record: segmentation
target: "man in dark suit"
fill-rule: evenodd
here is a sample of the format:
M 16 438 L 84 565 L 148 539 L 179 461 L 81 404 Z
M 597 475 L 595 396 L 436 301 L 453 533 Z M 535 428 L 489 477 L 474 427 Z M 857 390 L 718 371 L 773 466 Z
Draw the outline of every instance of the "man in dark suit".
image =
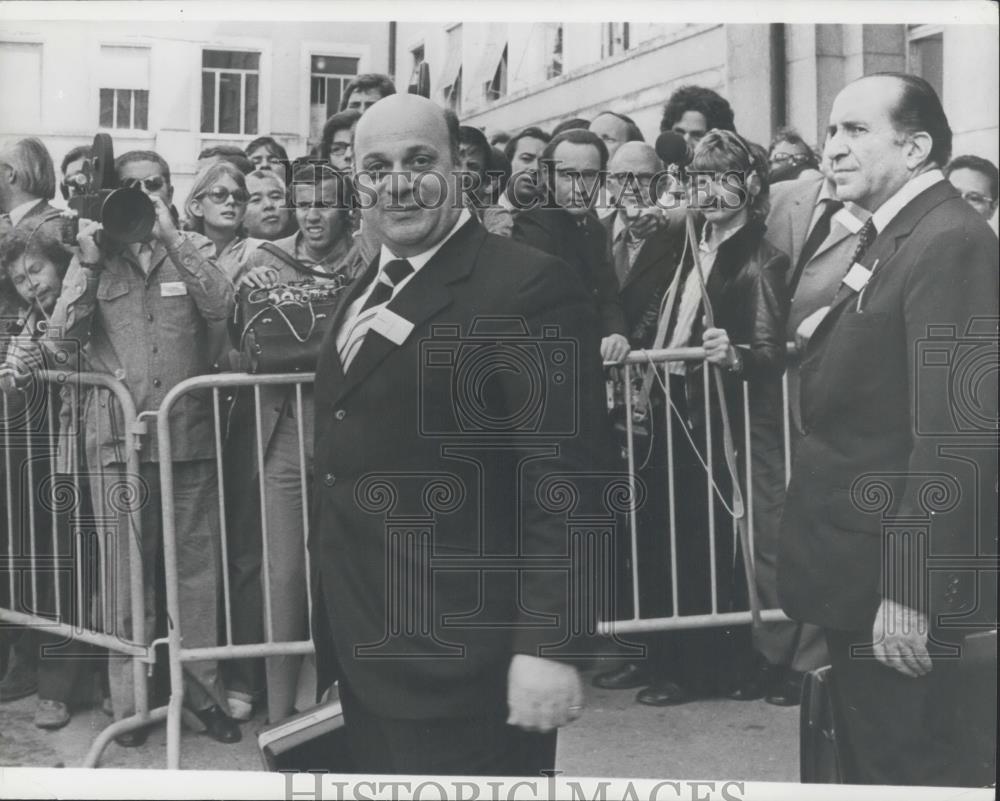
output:
M 37 137 L 28 137 L 16 141 L 0 151 L 0 213 L 13 228 L 32 218 L 58 211 L 47 202 L 54 198 L 56 186 L 54 164 L 45 146 Z
M 853 204 L 845 204 L 836 197 L 834 183 L 822 177 L 772 183 L 766 237 L 774 246 L 789 254 L 791 267 L 787 279 L 792 298 L 785 339 L 804 344 L 814 323 L 832 300 L 850 264 L 859 229 L 870 214 Z M 786 487 L 784 440 L 780 381 L 760 388 L 774 397 L 763 413 L 751 414 L 751 446 L 755 561 L 758 593 L 763 609 L 778 606 L 776 570 L 779 528 Z M 780 707 L 799 703 L 803 673 L 829 663 L 823 630 L 812 624 L 784 621 L 762 623 L 754 628 L 754 646 L 765 658 L 768 668 L 762 679 L 767 701 Z M 793 451 L 801 435 L 798 360 L 793 355 L 787 371 L 790 443 Z
M 825 154 L 832 168 L 838 197 L 871 211 L 847 273 L 808 344 L 801 367 L 803 437 L 797 449 L 782 521 L 778 570 L 780 603 L 790 617 L 823 626 L 832 660 L 838 726 L 848 780 L 861 783 L 960 785 L 993 781 L 995 716 L 982 759 L 964 744 L 969 721 L 959 714 L 958 700 L 972 665 L 977 624 L 995 633 L 996 487 L 996 381 L 962 374 L 963 364 L 996 358 L 998 241 L 940 173 L 951 150 L 951 131 L 937 95 L 926 81 L 910 75 L 888 74 L 863 77 L 841 90 L 832 107 Z M 995 714 L 995 695 L 980 702 Z M 958 572 L 954 559 L 964 559 L 967 569 Z
M 561 259 L 573 267 L 578 279 L 591 294 L 600 318 L 601 353 L 605 361 L 618 362 L 628 354 L 629 348 L 618 292 L 618 284 L 607 255 L 607 236 L 593 209 L 602 188 L 609 154 L 602 139 L 590 131 L 571 129 L 552 139 L 542 152 L 540 160 L 546 185 L 547 195 L 545 204 L 518 214 L 514 222 L 512 238 Z
M 458 126 L 430 101 L 415 95 L 394 95 L 375 104 L 357 124 L 355 165 L 365 224 L 378 231 L 382 251 L 347 298 L 321 351 L 316 378 L 314 523 L 309 538 L 314 633 L 320 689 L 337 679 L 354 767 L 367 773 L 534 774 L 554 764 L 555 729 L 579 716 L 583 697 L 577 669 L 561 657 L 580 649 L 562 647 L 574 598 L 567 585 L 567 527 L 545 490 L 544 476 L 562 475 L 572 488 L 575 475 L 599 469 L 606 440 L 597 316 L 592 301 L 567 264 L 525 246 L 487 233 L 461 205 L 453 176 L 458 158 Z

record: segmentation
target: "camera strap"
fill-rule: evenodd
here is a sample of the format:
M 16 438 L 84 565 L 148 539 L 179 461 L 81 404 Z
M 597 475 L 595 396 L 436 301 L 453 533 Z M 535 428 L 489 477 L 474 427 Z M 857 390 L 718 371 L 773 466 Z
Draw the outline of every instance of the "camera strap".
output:
M 259 249 L 263 250 L 277 258 L 285 264 L 291 267 L 301 273 L 315 277 L 330 279 L 334 277 L 332 273 L 324 271 L 312 269 L 277 246 L 270 242 L 264 242 L 259 245 Z

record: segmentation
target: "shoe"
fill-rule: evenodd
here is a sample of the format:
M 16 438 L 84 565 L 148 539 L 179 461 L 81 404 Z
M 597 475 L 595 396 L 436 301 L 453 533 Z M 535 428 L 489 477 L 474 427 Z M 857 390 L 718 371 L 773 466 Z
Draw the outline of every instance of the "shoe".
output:
M 194 714 L 205 727 L 205 733 L 213 739 L 221 743 L 232 744 L 240 741 L 242 737 L 239 725 L 216 704 L 204 710 L 195 710 Z
M 127 748 L 132 748 L 144 745 L 148 736 L 148 728 L 142 728 L 140 729 L 132 730 L 116 736 L 114 739 L 119 746 Z
M 804 679 L 804 673 L 787 668 L 783 668 L 781 674 L 772 684 L 765 698 L 768 704 L 785 707 L 798 705 L 801 700 L 802 687 Z
M 230 717 L 238 721 L 243 722 L 249 721 L 253 715 L 253 702 L 251 696 L 244 693 L 234 691 L 230 691 L 227 695 L 227 704 Z
M 770 665 L 763 659 L 747 671 L 737 675 L 733 684 L 725 694 L 730 700 L 747 701 L 758 700 L 764 698 L 773 684 L 775 673 L 780 669 Z
M 659 681 L 639 691 L 636 697 L 638 703 L 651 706 L 670 706 L 683 704 L 693 700 L 692 694 L 678 684 L 672 681 Z
M 10 668 L 0 683 L 0 703 L 12 702 L 33 695 L 37 690 L 37 673 L 34 667 L 28 668 L 21 662 L 14 659 L 11 663 Z
M 37 728 L 54 730 L 61 728 L 69 722 L 71 717 L 68 707 L 65 703 L 59 701 L 47 699 L 39 699 L 36 708 L 34 723 Z
M 632 689 L 646 685 L 650 680 L 646 669 L 635 663 L 626 663 L 620 667 L 597 674 L 592 678 L 592 685 L 599 688 L 615 690 L 626 689 Z

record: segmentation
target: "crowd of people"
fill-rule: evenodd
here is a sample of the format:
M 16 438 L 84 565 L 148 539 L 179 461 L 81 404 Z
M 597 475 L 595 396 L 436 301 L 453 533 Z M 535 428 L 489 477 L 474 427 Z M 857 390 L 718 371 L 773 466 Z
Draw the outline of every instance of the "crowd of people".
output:
M 638 634 L 645 656 L 618 659 L 591 678 L 604 689 L 638 689 L 637 703 L 667 707 L 707 696 L 797 705 L 805 672 L 833 662 L 858 782 L 937 783 L 949 773 L 941 726 L 924 718 L 939 686 L 923 686 L 931 665 L 926 643 L 897 632 L 864 665 L 844 653 L 871 634 L 886 607 L 869 525 L 843 494 L 865 470 L 940 470 L 941 457 L 910 441 L 910 349 L 929 324 L 996 316 L 996 238 L 987 225 L 999 205 L 997 167 L 978 156 L 951 156 L 951 130 L 934 90 L 918 78 L 895 74 L 862 78 L 838 95 L 821 152 L 786 128 L 766 148 L 739 134 L 730 103 L 707 87 L 683 86 L 666 99 L 660 130 L 683 138 L 688 156 L 666 164 L 630 117 L 613 111 L 515 132 L 485 132 L 415 96 L 399 95 L 387 76 L 362 75 L 349 86 L 312 152 L 292 160 L 274 137 L 204 150 L 182 212 L 174 207 L 170 165 L 155 151 L 129 151 L 114 160 L 118 183 L 145 191 L 156 215 L 147 239 L 129 245 L 108 241 L 98 220 L 79 219 L 75 239 L 65 239 L 66 213 L 50 204 L 57 190 L 54 163 L 40 139 L 21 139 L 0 150 L 0 298 L 6 331 L 0 380 L 10 424 L 29 403 L 32 374 L 68 348 L 79 368 L 111 375 L 124 384 L 140 412 L 156 411 L 172 387 L 192 376 L 244 370 L 231 320 L 240 287 L 268 287 L 301 279 L 302 269 L 342 287 L 344 325 L 320 355 L 315 389 L 274 386 L 230 393 L 225 414 L 224 495 L 220 504 L 212 408 L 193 394 L 173 407 L 172 456 L 183 637 L 187 647 L 217 645 L 222 571 L 229 571 L 233 642 L 294 641 L 308 638 L 300 444 L 315 497 L 310 547 L 319 681 L 339 676 L 345 711 L 353 719 L 358 765 L 379 772 L 524 772 L 554 759 L 554 730 L 583 708 L 575 668 L 490 636 L 465 642 L 476 671 L 427 668 L 416 658 L 367 663 L 349 650 L 377 639 L 385 601 L 384 556 L 343 479 L 374 469 L 427 469 L 438 463 L 408 426 L 417 391 L 407 362 L 378 365 L 372 323 L 389 303 L 410 323 L 496 309 L 558 324 L 584 346 L 578 383 L 587 442 L 563 442 L 565 466 L 622 468 L 623 431 L 632 430 L 637 476 L 648 490 L 637 515 L 637 565 L 623 535 L 615 563 L 615 618 L 648 618 L 745 610 L 750 579 L 765 608 L 785 607 L 792 621 Z M 224 743 L 240 740 L 239 724 L 263 705 L 273 723 L 301 708 L 300 657 L 185 662 L 186 704 L 210 736 Z M 4 630 L 0 703 L 38 693 L 36 725 L 59 729 L 81 703 L 82 658 L 38 658 L 50 635 L 10 626 Z M 156 568 L 162 537 L 157 443 L 145 437 L 139 460 L 149 499 L 140 512 L 145 622 L 131 621 L 127 548 L 118 548 L 117 631 L 153 638 L 163 612 Z M 78 423 L 87 472 L 120 470 L 122 440 L 113 403 L 98 403 L 96 390 L 77 400 L 53 393 L 27 415 L 46 422 L 32 434 L 43 448 L 51 426 Z M 672 362 L 632 383 L 618 367 L 632 350 L 702 347 L 704 359 Z M 413 174 L 434 170 L 459 177 L 458 203 L 416 207 Z M 132 663 L 112 653 L 106 691 L 115 720 L 134 714 Z M 734 481 L 753 493 L 754 572 L 730 522 Z M 63 157 L 59 188 L 67 201 L 87 190 L 88 147 L 77 147 Z M 10 497 L 26 497 L 16 465 L 27 453 L 8 436 Z M 793 468 L 785 476 L 782 377 L 787 374 Z M 90 512 L 129 524 L 92 481 Z M 3 541 L 28 542 L 20 507 Z M 559 610 L 547 593 L 531 584 L 519 596 Z M 632 427 L 621 425 L 622 393 L 635 392 Z M 116 737 L 121 746 L 142 745 L 147 733 L 141 728 Z M 220 506 L 227 511 L 227 565 L 220 552 Z M 949 422 L 935 395 L 922 407 Z M 638 608 L 632 608 L 632 568 L 639 577 Z M 476 748 L 505 753 L 507 762 L 493 762 Z M 389 192 L 386 174 L 410 175 Z M 893 610 L 919 607 L 896 594 Z M 54 580 L 42 584 L 51 614 Z M 395 342 L 400 358 L 417 336 Z M 606 402 L 606 375 L 620 395 Z M 704 371 L 721 376 L 718 393 Z M 386 210 L 384 193 L 403 207 Z

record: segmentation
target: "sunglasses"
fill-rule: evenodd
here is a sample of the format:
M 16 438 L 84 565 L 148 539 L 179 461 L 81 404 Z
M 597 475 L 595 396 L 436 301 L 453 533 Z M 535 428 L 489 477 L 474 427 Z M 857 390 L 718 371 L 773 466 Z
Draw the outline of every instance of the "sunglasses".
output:
M 206 197 L 216 204 L 224 204 L 232 195 L 234 202 L 238 205 L 245 205 L 249 200 L 250 196 L 248 192 L 239 188 L 232 190 L 222 186 L 216 186 L 202 193 L 199 197 Z
M 140 184 L 148 192 L 157 192 L 163 188 L 166 184 L 166 180 L 160 175 L 153 175 L 141 179 L 135 178 L 128 178 L 121 181 L 122 187 L 131 189 L 140 188 Z

